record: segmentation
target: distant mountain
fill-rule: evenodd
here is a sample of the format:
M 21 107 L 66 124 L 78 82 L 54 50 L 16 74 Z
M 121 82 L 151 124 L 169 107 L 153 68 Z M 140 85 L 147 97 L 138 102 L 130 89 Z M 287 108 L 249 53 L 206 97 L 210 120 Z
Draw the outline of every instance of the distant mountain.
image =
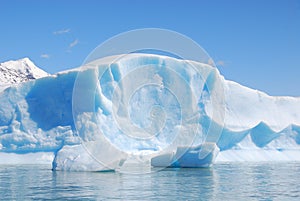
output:
M 0 63 L 0 90 L 9 86 L 13 84 L 16 84 L 30 80 L 32 80 L 51 75 L 36 66 L 29 58 L 24 58 L 19 60 L 13 61 L 9 61 L 2 63 Z

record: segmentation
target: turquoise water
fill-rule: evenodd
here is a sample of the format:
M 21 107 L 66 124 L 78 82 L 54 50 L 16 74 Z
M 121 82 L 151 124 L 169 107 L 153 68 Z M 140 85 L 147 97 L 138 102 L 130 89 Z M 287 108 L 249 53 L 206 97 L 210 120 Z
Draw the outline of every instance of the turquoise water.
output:
M 48 166 L 0 166 L 0 200 L 45 200 L 49 199 L 74 200 L 180 200 L 288 200 L 300 200 L 300 163 L 260 163 L 256 164 L 236 163 L 230 164 L 216 164 L 212 168 L 202 169 L 168 169 L 150 174 L 138 175 L 121 174 L 112 172 L 101 173 L 93 172 L 52 172 Z

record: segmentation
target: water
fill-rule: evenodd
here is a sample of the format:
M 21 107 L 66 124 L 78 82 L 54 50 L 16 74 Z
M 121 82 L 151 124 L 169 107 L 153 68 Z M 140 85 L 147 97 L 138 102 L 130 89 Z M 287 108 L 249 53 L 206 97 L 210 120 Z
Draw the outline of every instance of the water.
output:
M 300 163 L 254 163 L 250 164 L 242 163 L 232 163 L 230 164 L 216 164 L 212 168 L 202 169 L 168 169 L 151 174 L 139 175 L 120 174 L 112 172 L 101 173 L 93 172 L 52 172 L 48 166 L 0 166 L 0 200 L 37 200 L 58 199 L 65 200 L 69 199 L 76 200 L 178 200 L 286 200 L 300 200 Z

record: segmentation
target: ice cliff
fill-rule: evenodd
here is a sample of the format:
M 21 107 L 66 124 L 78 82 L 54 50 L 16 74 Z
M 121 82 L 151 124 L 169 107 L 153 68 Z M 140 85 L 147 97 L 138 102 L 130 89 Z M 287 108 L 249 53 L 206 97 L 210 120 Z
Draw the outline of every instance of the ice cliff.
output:
M 279 160 L 300 161 L 300 98 L 288 97 L 272 97 L 262 92 L 242 86 L 234 82 L 225 80 L 216 69 L 208 65 L 190 61 L 180 60 L 164 56 L 141 54 L 134 54 L 117 59 L 113 57 L 102 59 L 79 68 L 15 85 L 7 87 L 7 81 L 4 89 L 0 93 L 0 164 L 12 157 L 25 158 L 35 154 L 46 161 L 53 160 L 53 170 L 103 170 L 121 166 L 129 166 L 140 160 L 145 163 L 151 159 L 153 164 L 162 164 L 168 166 L 196 166 L 209 165 L 220 150 L 215 161 L 258 161 Z M 23 159 L 19 163 L 25 163 Z

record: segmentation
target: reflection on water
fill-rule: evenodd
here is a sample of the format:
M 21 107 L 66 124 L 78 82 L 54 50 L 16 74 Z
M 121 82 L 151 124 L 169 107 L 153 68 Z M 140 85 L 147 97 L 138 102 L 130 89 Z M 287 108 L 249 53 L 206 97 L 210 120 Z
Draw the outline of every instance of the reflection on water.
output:
M 293 200 L 300 200 L 300 183 L 298 179 L 300 178 L 300 163 L 249 164 L 241 163 L 233 163 L 231 164 L 216 164 L 214 167 L 205 169 L 168 169 L 150 174 L 139 175 L 121 174 L 113 172 L 100 173 L 94 172 L 52 172 L 49 167 L 43 166 L 0 166 L 0 191 L 1 199 L 6 200 L 40 199 L 105 200 L 109 199 L 130 200 L 240 200 L 280 200 L 284 199 Z

